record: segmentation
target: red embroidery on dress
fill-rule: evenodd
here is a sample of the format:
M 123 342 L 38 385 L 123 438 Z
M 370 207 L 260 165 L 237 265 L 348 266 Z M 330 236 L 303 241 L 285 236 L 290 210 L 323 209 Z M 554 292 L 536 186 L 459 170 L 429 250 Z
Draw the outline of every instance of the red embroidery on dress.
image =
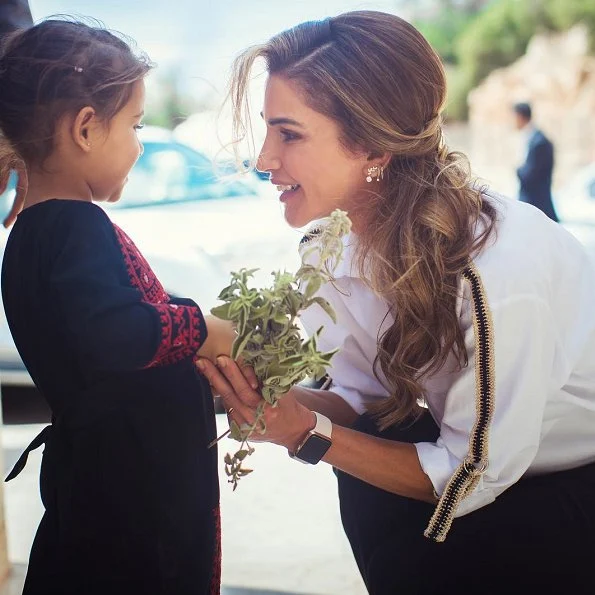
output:
M 212 511 L 215 518 L 215 539 L 216 539 L 213 563 L 213 571 L 211 583 L 210 595 L 220 595 L 221 577 L 221 562 L 222 558 L 221 537 L 221 522 L 220 507 L 218 506 Z
M 196 353 L 201 344 L 200 327 L 200 311 L 197 307 L 169 304 L 159 304 L 154 306 L 160 314 L 162 334 L 160 345 L 152 361 L 146 367 L 151 367 L 174 363 Z
M 167 303 L 169 300 L 169 296 L 157 278 L 146 260 L 132 241 L 123 230 L 114 225 L 115 230 L 127 268 L 129 277 L 134 287 L 140 290 L 145 300 L 150 303 Z
M 161 340 L 153 359 L 147 364 L 146 368 L 170 364 L 180 361 L 196 353 L 202 342 L 200 330 L 202 315 L 198 307 L 172 304 L 169 296 L 159 281 L 146 260 L 132 241 L 120 228 L 114 225 L 115 232 L 118 240 L 132 286 L 141 292 L 143 301 L 155 308 L 159 314 L 161 325 Z

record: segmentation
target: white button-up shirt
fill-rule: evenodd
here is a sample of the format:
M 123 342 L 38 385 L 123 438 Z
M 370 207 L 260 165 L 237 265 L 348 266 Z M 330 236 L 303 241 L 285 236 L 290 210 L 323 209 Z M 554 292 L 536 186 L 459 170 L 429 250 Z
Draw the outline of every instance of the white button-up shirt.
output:
M 495 408 L 489 431 L 489 464 L 474 492 L 461 502 L 456 517 L 490 503 L 524 474 L 542 474 L 580 466 L 595 461 L 595 266 L 579 242 L 573 236 L 534 207 L 500 197 L 491 198 L 500 214 L 495 236 L 473 261 L 481 276 L 492 318 L 495 362 Z M 323 325 L 318 347 L 324 351 L 339 347 L 329 372 L 333 380 L 332 391 L 344 399 L 357 413 L 364 413 L 368 404 L 388 396 L 387 388 L 374 376 L 373 363 L 377 353 L 377 339 L 391 323 L 386 303 L 363 283 L 351 261 L 357 239 L 352 233 L 345 238 L 345 255 L 335 271 L 336 281 L 323 285 L 318 294 L 330 302 L 338 317 L 335 325 L 317 304 L 302 312 L 301 320 L 309 335 Z M 468 453 L 470 432 L 476 420 L 475 341 L 469 288 L 462 279 L 457 309 L 469 357 L 469 365 L 458 371 L 452 356 L 439 372 L 424 380 L 425 400 L 440 430 L 438 442 L 415 444 L 421 465 L 440 495 L 452 474 Z M 311 246 L 303 243 L 302 252 Z

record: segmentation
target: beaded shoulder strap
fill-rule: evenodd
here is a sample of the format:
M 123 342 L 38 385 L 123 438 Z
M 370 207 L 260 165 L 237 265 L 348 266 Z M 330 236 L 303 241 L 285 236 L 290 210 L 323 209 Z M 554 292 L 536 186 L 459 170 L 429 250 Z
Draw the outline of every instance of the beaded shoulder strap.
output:
M 472 301 L 475 345 L 476 420 L 470 436 L 469 450 L 467 456 L 453 474 L 448 482 L 424 533 L 425 536 L 437 542 L 443 542 L 452 524 L 459 503 L 472 492 L 488 465 L 488 435 L 494 407 L 495 371 L 493 348 L 493 331 L 491 315 L 479 273 L 472 263 L 462 273 L 463 277 L 470 285 Z

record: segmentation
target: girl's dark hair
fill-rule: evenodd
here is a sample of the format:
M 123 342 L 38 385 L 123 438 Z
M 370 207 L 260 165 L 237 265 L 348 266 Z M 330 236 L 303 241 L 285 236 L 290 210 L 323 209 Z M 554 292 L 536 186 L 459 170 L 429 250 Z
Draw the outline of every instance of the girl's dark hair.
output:
M 65 115 L 78 113 L 85 106 L 93 106 L 99 118 L 107 122 L 128 102 L 135 82 L 142 79 L 151 68 L 151 63 L 145 55 L 136 55 L 129 44 L 104 28 L 70 20 L 48 19 L 30 28 L 16 32 L 6 40 L 0 54 L 0 177 L 15 161 L 22 160 L 27 166 L 36 165 L 41 166 L 52 151 L 56 125 Z

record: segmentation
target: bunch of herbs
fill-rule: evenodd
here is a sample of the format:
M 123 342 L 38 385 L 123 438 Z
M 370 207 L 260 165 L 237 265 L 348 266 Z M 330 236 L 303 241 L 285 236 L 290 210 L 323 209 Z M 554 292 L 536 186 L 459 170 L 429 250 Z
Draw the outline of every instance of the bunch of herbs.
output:
M 322 284 L 333 279 L 333 273 L 342 256 L 344 235 L 350 232 L 351 223 L 345 212 L 337 209 L 320 226 L 305 237 L 306 247 L 302 254 L 302 265 L 295 274 L 277 271 L 272 273 L 273 281 L 271 287 L 258 289 L 250 287 L 249 282 L 257 268 L 232 273 L 230 285 L 222 290 L 218 298 L 224 303 L 212 309 L 211 313 L 219 318 L 233 321 L 238 334 L 232 349 L 232 359 L 241 359 L 244 365 L 252 366 L 260 384 L 262 400 L 256 409 L 254 423 L 240 426 L 232 419 L 229 434 L 241 444 L 233 455 L 225 454 L 225 471 L 235 491 L 240 478 L 253 472 L 243 466 L 245 458 L 255 451 L 248 441 L 254 432 L 265 433 L 264 413 L 266 405 L 276 407 L 279 400 L 291 387 L 307 378 L 322 379 L 336 350 L 321 353 L 316 346 L 322 327 L 308 338 L 303 340 L 297 321 L 300 312 L 317 303 L 335 322 L 335 314 L 330 304 L 323 298 L 316 295 Z M 317 258 L 312 259 L 316 264 L 306 263 L 313 252 L 318 252 Z

